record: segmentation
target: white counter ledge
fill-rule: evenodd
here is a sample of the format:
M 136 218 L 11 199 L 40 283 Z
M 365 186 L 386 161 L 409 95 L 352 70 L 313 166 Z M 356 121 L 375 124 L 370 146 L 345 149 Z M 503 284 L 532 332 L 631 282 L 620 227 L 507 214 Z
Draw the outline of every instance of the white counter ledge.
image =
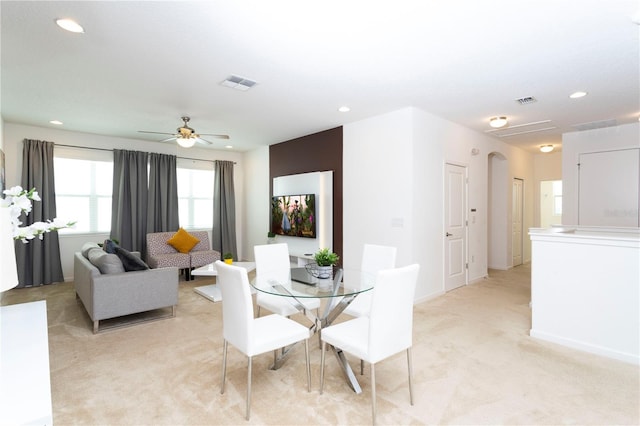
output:
M 532 322 L 530 336 L 593 353 L 640 365 L 640 228 L 571 227 L 567 226 L 548 229 L 530 229 L 529 234 L 532 241 Z

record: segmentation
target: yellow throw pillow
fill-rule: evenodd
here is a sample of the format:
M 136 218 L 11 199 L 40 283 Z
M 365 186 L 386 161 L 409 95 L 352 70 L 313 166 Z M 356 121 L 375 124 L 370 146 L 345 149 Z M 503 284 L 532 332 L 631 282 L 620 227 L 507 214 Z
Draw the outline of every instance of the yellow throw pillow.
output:
M 194 236 L 190 234 L 182 228 L 178 228 L 180 229 L 166 242 L 181 253 L 188 253 L 201 241 Z

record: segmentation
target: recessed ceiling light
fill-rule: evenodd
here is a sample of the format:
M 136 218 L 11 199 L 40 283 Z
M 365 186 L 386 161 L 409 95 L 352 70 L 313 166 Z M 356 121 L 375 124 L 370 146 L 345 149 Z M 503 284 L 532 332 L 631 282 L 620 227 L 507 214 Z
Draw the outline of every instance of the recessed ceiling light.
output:
M 230 149 L 232 149 L 234 147 L 230 145 L 226 145 L 225 148 Z
M 553 151 L 554 147 L 553 145 L 549 144 L 548 145 L 544 145 L 540 146 L 540 151 L 544 153 L 548 153 L 552 151 Z
M 52 120 L 48 122 L 51 124 L 57 125 L 61 125 L 64 123 L 58 120 Z
M 58 19 L 55 21 L 58 26 L 68 31 L 76 33 L 84 33 L 84 31 L 83 27 L 74 21 L 70 19 Z
M 341 112 L 349 112 L 350 110 L 351 109 L 347 106 L 342 106 L 338 108 L 338 111 Z
M 503 116 L 499 116 L 501 117 L 494 117 L 489 120 L 490 124 L 491 127 L 495 128 L 499 128 L 504 127 L 507 123 L 507 117 Z
M 587 92 L 581 91 L 577 91 L 568 96 L 572 99 L 575 99 L 583 97 L 587 95 Z

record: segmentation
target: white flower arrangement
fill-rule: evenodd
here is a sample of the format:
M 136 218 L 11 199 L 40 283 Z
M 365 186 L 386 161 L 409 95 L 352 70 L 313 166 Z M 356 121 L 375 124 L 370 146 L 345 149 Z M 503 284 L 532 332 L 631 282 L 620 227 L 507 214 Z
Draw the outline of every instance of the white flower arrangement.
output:
M 24 244 L 37 236 L 42 240 L 44 233 L 74 226 L 76 222 L 65 222 L 56 218 L 45 222 L 35 222 L 28 226 L 21 227 L 22 223 L 19 218 L 23 212 L 27 215 L 32 211 L 32 201 L 42 201 L 34 187 L 28 191 L 19 186 L 16 186 L 3 191 L 5 198 L 0 200 L 0 207 L 8 207 L 10 210 L 10 215 L 14 239 L 21 240 Z

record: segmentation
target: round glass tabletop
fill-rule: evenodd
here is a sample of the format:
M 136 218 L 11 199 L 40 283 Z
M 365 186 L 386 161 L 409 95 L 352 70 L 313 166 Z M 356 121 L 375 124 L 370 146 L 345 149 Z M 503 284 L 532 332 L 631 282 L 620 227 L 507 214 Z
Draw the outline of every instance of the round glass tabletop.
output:
M 301 268 L 291 268 L 288 274 L 281 274 L 271 273 L 259 274 L 251 281 L 251 285 L 258 291 L 283 297 L 316 298 L 328 298 L 354 295 L 368 291 L 374 287 L 375 275 L 369 272 L 348 269 L 336 268 L 332 278 L 324 279 L 319 278 L 302 266 Z

